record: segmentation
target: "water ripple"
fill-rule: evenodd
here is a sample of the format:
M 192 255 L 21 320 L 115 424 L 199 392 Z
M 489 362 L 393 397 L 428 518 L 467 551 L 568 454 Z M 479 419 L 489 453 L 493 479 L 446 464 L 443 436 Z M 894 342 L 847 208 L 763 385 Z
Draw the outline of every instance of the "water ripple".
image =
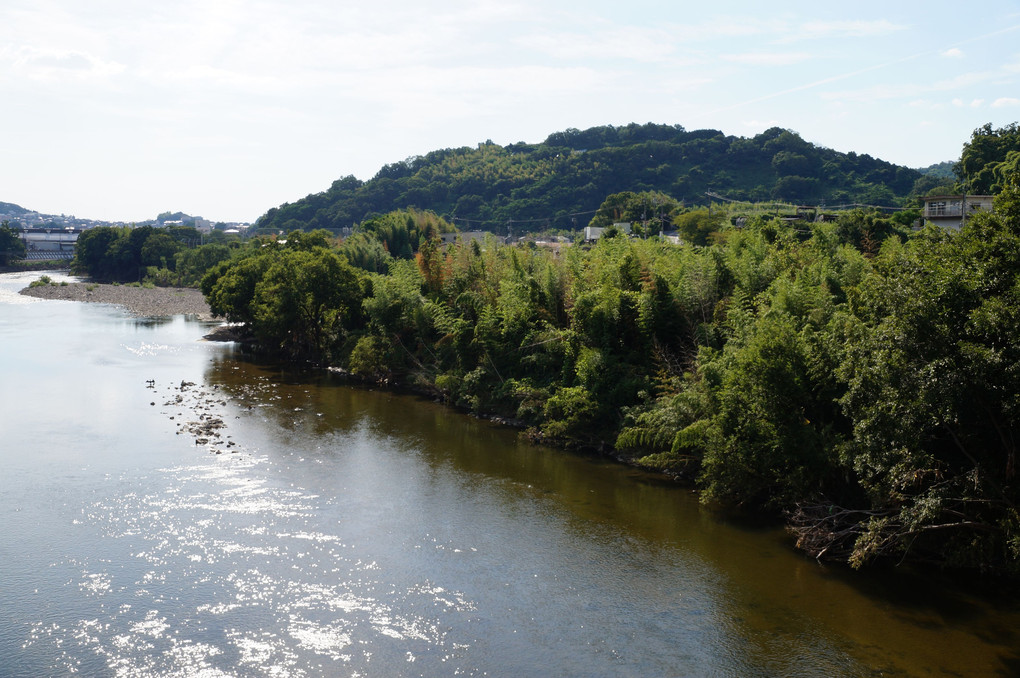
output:
M 107 601 L 75 621 L 34 628 L 28 643 L 52 645 L 62 671 L 107 674 L 123 678 L 139 676 L 307 676 L 337 673 L 365 675 L 373 666 L 389 675 L 401 675 L 404 667 L 430 656 L 441 663 L 459 656 L 467 645 L 450 640 L 451 615 L 469 616 L 476 608 L 466 597 L 424 580 L 407 584 L 390 580 L 375 559 L 363 557 L 339 535 L 315 526 L 317 503 L 300 489 L 274 485 L 270 463 L 256 455 L 234 455 L 161 470 L 161 478 L 148 478 L 119 495 L 100 499 L 84 509 L 80 525 L 99 529 L 109 541 L 127 546 L 127 561 L 67 562 L 78 574 L 68 583 L 89 598 Z

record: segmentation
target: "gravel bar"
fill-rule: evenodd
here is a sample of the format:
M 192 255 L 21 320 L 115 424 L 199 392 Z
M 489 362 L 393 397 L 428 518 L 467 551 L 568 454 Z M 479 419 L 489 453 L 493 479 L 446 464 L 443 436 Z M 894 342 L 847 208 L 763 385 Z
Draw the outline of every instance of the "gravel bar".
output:
M 49 285 L 25 288 L 19 292 L 24 295 L 38 298 L 97 303 L 116 304 L 125 308 L 131 313 L 138 316 L 155 317 L 179 315 L 193 315 L 205 320 L 213 319 L 210 309 L 200 290 L 191 288 L 142 287 L 91 283 L 70 283 L 66 285 Z

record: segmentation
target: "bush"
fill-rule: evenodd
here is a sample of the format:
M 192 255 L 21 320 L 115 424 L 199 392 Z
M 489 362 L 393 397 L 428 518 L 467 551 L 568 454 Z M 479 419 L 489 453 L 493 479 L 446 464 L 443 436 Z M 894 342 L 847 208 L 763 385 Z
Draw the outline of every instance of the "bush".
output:
M 378 379 L 388 372 L 385 359 L 386 351 L 386 346 L 382 339 L 376 336 L 368 335 L 360 338 L 351 352 L 348 362 L 349 369 L 354 374 L 366 378 Z
M 571 438 L 579 440 L 588 440 L 595 425 L 600 406 L 583 386 L 559 388 L 545 403 L 544 412 L 546 420 L 540 427 L 544 435 L 554 438 Z

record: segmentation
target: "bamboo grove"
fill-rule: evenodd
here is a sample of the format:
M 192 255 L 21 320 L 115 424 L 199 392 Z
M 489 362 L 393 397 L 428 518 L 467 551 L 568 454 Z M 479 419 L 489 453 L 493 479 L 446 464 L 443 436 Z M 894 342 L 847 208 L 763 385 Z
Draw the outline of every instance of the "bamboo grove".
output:
M 201 284 L 214 312 L 245 327 L 263 351 L 337 367 L 368 381 L 406 384 L 463 408 L 516 420 L 537 440 L 595 448 L 684 479 L 698 487 L 705 501 L 783 516 L 801 548 L 814 556 L 862 565 L 904 561 L 1015 574 L 1020 570 L 1020 522 L 1016 451 L 1020 394 L 1020 198 L 1015 179 L 997 199 L 995 213 L 975 217 L 961 232 L 914 231 L 861 209 L 844 213 L 836 223 L 786 223 L 753 219 L 743 228 L 725 226 L 704 246 L 670 244 L 658 238 L 632 239 L 612 231 L 593 245 L 551 249 L 474 240 L 443 245 L 438 236 L 450 227 L 432 213 L 405 209 L 373 219 L 360 234 L 337 244 L 326 232 L 292 233 L 283 241 L 257 240 L 210 270 Z

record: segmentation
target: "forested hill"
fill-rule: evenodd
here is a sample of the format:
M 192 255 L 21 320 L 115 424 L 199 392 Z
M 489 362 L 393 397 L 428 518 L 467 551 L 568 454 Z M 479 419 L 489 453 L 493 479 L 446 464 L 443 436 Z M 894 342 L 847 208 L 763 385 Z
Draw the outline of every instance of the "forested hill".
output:
M 372 215 L 410 207 L 432 210 L 465 230 L 489 230 L 503 234 L 509 226 L 517 233 L 547 229 L 580 229 L 608 195 L 624 191 L 664 193 L 688 205 L 708 203 L 708 191 L 733 199 L 763 201 L 775 199 L 803 204 L 854 204 L 891 205 L 910 193 L 921 172 L 862 154 L 842 153 L 809 143 L 793 132 L 775 127 L 751 138 L 728 136 L 717 130 L 688 131 L 679 125 L 633 124 L 556 132 L 539 144 L 516 143 L 504 147 L 487 141 L 474 148 L 443 149 L 386 166 L 365 183 L 351 175 L 337 180 L 328 190 L 270 210 L 257 222 L 259 227 L 285 230 L 349 227 Z

